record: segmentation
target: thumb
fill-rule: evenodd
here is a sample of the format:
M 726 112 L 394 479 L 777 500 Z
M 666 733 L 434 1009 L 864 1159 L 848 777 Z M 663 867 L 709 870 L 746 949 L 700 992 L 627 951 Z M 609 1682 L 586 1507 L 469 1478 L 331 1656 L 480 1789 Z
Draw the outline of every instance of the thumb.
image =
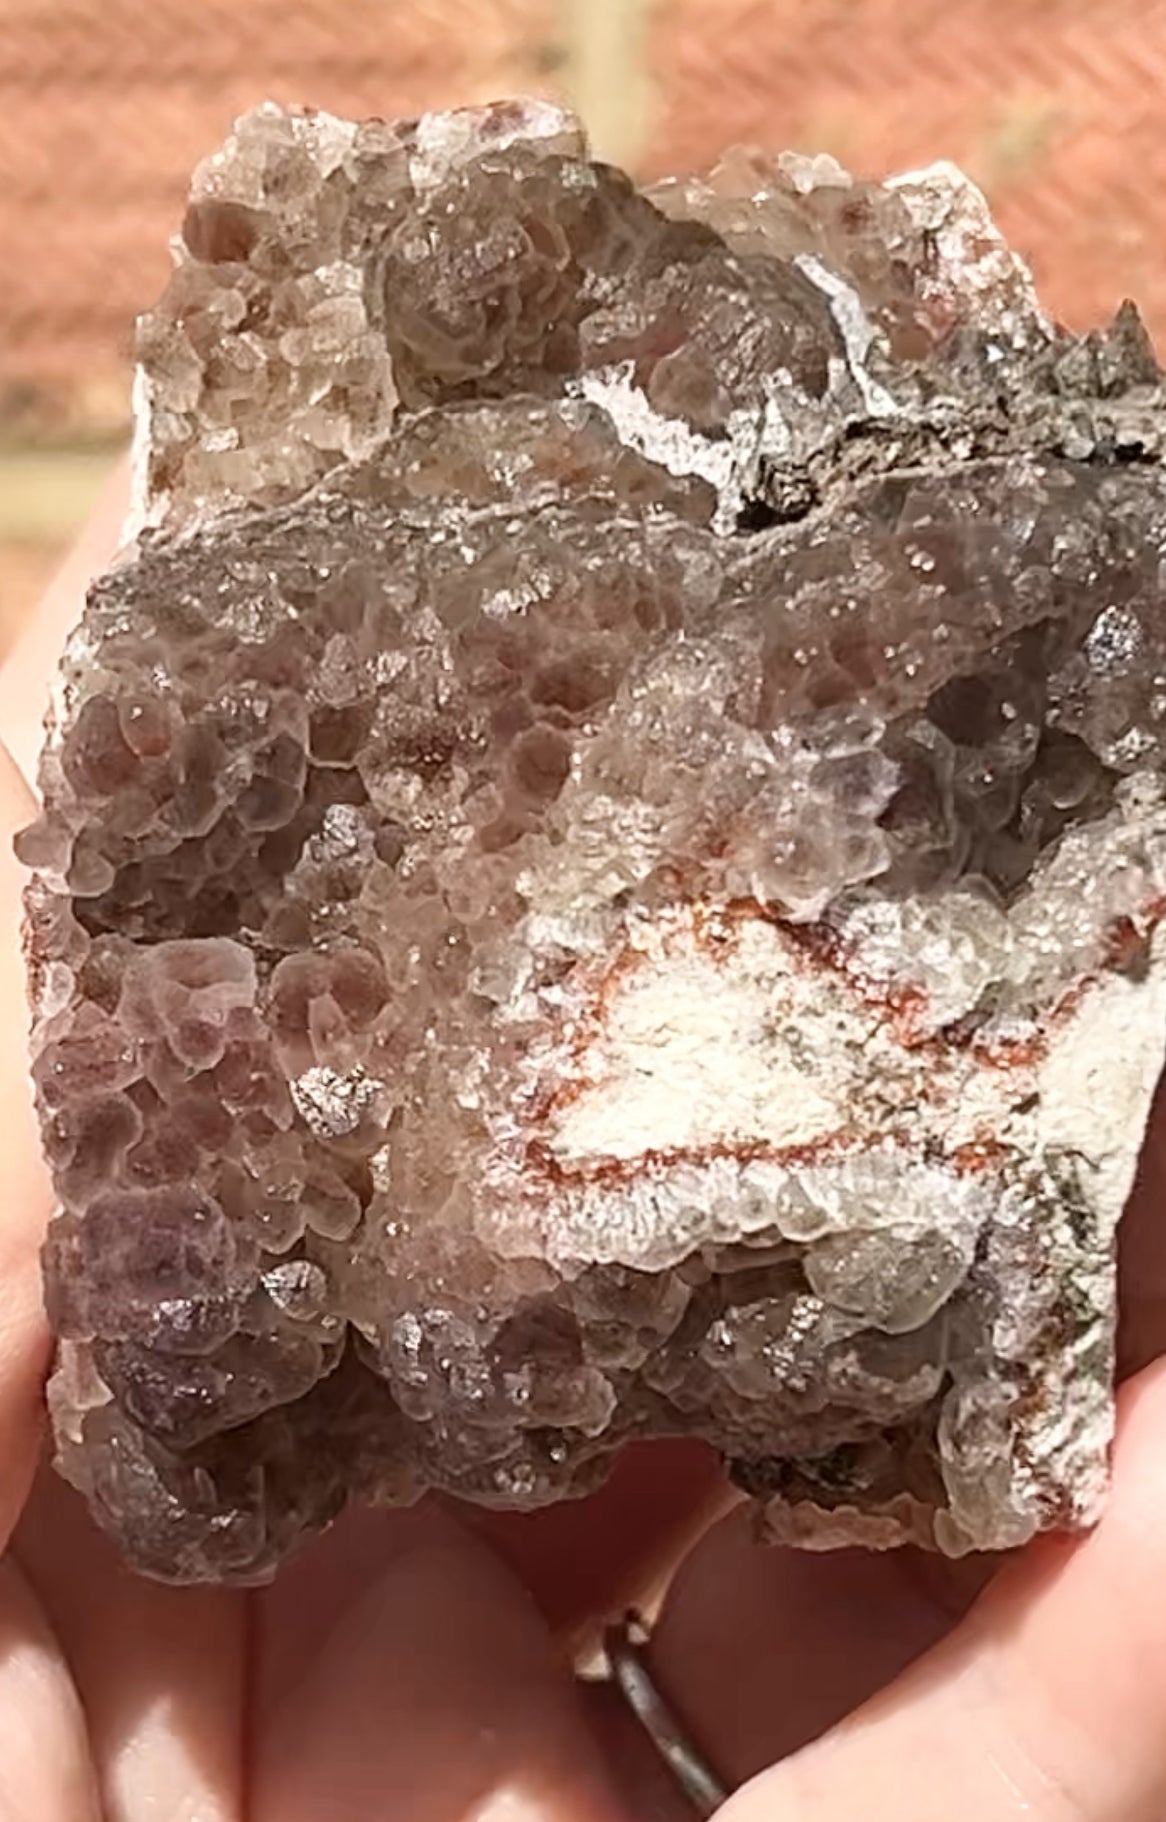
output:
M 1083 1542 L 1043 1539 L 997 1579 L 961 1626 L 906 1674 L 821 1740 L 750 1781 L 719 1814 L 724 1822 L 832 1822 L 859 1815 L 876 1822 L 1011 1822 L 1161 1822 L 1166 1808 L 1166 1363 L 1133 1380 L 1122 1395 L 1112 1500 L 1100 1528 Z

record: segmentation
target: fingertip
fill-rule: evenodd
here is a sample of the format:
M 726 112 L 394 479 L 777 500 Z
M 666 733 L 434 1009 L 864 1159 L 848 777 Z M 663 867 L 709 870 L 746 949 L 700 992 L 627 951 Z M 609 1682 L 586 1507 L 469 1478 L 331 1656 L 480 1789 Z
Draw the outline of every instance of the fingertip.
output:
M 1119 1297 L 1118 1362 L 1120 1377 L 1129 1378 L 1166 1351 L 1166 1079 L 1160 1082 L 1151 1111 L 1134 1186 L 1119 1229 L 1118 1262 Z
M 10 755 L 0 746 L 0 899 L 6 936 L 0 948 L 0 1014 L 10 1039 L 0 1050 L 0 1106 L 4 1111 L 4 1197 L 0 1207 L 0 1465 L 0 1548 L 6 1541 L 28 1491 L 39 1445 L 43 1379 L 47 1361 L 48 1339 L 41 1296 L 38 1251 L 49 1209 L 49 1189 L 41 1160 L 24 1037 L 28 1020 L 23 962 L 18 934 L 23 873 L 12 852 L 12 835 L 32 814 L 32 798 Z
M 98 1822 L 100 1806 L 89 1753 L 85 1719 L 76 1691 L 49 1626 L 16 1566 L 8 1559 L 0 1564 L 0 1816 L 35 1818 L 40 1822 Z
M 91 517 L 50 582 L 34 614 L 30 616 L 0 670 L 0 732 L 25 779 L 33 779 L 42 738 L 51 682 L 67 634 L 81 615 L 89 582 L 111 562 L 119 547 L 130 498 L 130 460 L 128 454 L 114 460 Z
M 441 1525 L 430 1539 L 417 1538 L 351 1601 L 319 1644 L 301 1678 L 256 1730 L 255 1822 L 358 1822 L 389 1810 L 414 1822 L 537 1816 L 540 1822 L 613 1822 L 619 1810 L 602 1761 L 588 1731 L 574 1683 L 532 1601 L 492 1552 L 456 1527 Z M 315 1743 L 309 1767 L 300 1747 L 307 1731 Z

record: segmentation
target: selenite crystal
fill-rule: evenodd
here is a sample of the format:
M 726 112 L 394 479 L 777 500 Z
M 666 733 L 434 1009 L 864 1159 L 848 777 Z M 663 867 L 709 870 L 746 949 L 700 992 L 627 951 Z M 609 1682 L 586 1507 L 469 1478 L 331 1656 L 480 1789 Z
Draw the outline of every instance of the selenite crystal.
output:
M 704 1437 L 760 1502 L 769 1535 L 808 1544 L 920 1542 L 954 1554 L 1092 1522 L 1103 1498 L 1111 1420 L 1116 1235 L 1166 1035 L 1166 620 L 1160 606 L 1166 536 L 1160 374 L 1133 306 L 1085 338 L 1050 324 L 974 188 L 949 166 L 870 186 L 828 160 L 734 152 L 708 178 L 643 189 L 589 157 L 578 123 L 551 105 L 521 102 L 388 125 L 260 108 L 197 173 L 168 291 L 139 327 L 139 462 L 133 538 L 67 645 L 41 770 L 44 816 L 24 835 L 36 1085 L 59 1204 L 44 1256 L 57 1355 L 50 1396 L 59 1465 L 138 1566 L 173 1580 L 260 1580 L 348 1500 L 405 1501 L 426 1488 L 519 1508 L 590 1490 L 629 1438 Z

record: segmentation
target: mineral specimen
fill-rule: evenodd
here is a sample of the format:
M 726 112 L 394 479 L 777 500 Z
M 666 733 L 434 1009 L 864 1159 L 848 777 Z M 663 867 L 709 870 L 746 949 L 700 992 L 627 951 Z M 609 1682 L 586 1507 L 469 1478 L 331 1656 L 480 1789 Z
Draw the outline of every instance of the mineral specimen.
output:
M 40 775 L 45 813 L 24 838 L 37 1090 L 59 1205 L 45 1252 L 57 1356 L 50 1396 L 59 1464 L 138 1566 L 171 1580 L 260 1580 L 349 1499 L 403 1501 L 425 1488 L 522 1507 L 591 1489 L 627 1439 L 684 1434 L 714 1443 L 781 1539 L 993 1549 L 1098 1514 L 1111 1420 L 1114 1241 L 1166 1036 L 1166 620 L 1160 608 L 1166 528 L 1160 375 L 1133 307 L 1081 339 L 1050 324 L 972 186 L 944 165 L 876 187 L 821 159 L 734 153 L 708 178 L 644 190 L 589 156 L 576 121 L 548 104 L 516 103 L 387 125 L 260 108 L 197 173 L 168 291 L 139 329 L 139 477 L 133 539 L 67 645 Z

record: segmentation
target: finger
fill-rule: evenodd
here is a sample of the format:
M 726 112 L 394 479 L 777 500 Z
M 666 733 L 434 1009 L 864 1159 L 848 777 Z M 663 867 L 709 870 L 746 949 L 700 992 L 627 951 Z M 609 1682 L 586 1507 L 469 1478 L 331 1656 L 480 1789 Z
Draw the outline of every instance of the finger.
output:
M 629 1813 L 640 1822 L 693 1822 L 693 1803 L 660 1752 L 653 1746 L 643 1726 L 613 1682 L 606 1680 L 585 1682 L 582 1691 L 593 1730 L 602 1741 L 608 1762 L 616 1768 L 620 1789 Z
M 753 1512 L 741 1510 L 714 1528 L 678 1571 L 653 1632 L 649 1655 L 654 1673 L 676 1709 L 687 1718 L 701 1748 L 731 1787 L 817 1738 L 896 1677 L 949 1631 L 993 1570 L 995 1559 L 973 1558 L 964 1564 L 936 1563 L 912 1550 L 878 1554 L 854 1550 L 820 1554 L 757 1544 Z
M 534 1604 L 494 1555 L 439 1512 L 398 1531 L 403 1545 L 322 1627 L 316 1614 L 314 1645 L 299 1680 L 263 1678 L 276 1703 L 256 1703 L 252 1816 L 260 1822 L 362 1822 L 407 1816 L 410 1822 L 616 1822 L 623 1815 L 585 1723 L 577 1694 Z M 261 1657 L 288 1647 L 285 1626 L 260 1645 Z M 269 1599 L 277 1607 L 282 1597 L 278 1585 Z
M 198 1818 L 198 1822 L 237 1822 L 242 1815 L 242 1726 L 246 1641 L 244 1596 L 220 1590 L 166 1588 L 133 1575 L 92 1521 L 78 1496 L 50 1471 L 43 1470 L 13 1541 L 13 1552 L 46 1611 L 70 1667 L 87 1721 L 104 1822 L 154 1822 L 154 1818 Z M 31 1808 L 18 1814 L 40 1820 L 40 1811 Z
M 14 1563 L 0 1562 L 0 1816 L 9 1822 L 35 1818 L 37 1822 L 100 1822 L 100 1806 L 90 1764 L 84 1715 L 55 1639 Z
M 281 1568 L 273 1585 L 256 1593 L 251 1629 L 251 1697 L 258 1732 L 282 1711 L 304 1676 L 305 1668 L 315 1665 L 342 1617 L 391 1566 L 435 1535 L 448 1536 L 450 1526 L 431 1498 L 411 1508 L 396 1510 L 350 1507 L 329 1530 L 290 1558 Z
M 1119 1231 L 1119 1296 L 1118 1367 L 1122 1378 L 1134 1374 L 1166 1351 L 1166 1117 L 1166 1077 L 1158 1087 L 1131 1197 Z
M 723 1822 L 829 1822 L 857 1813 L 876 1822 L 1015 1822 L 1160 1822 L 1166 1802 L 1166 1531 L 1161 1518 L 1166 1500 L 1166 1367 L 1158 1366 L 1127 1388 L 1122 1398 L 1113 1495 L 1101 1527 L 1083 1542 L 1047 1538 L 1004 1571 L 952 1635 L 844 1724 L 746 1785 L 723 1810 Z M 787 1635 L 789 1657 L 814 1662 L 814 1639 L 791 1631 Z M 721 1660 L 721 1674 L 743 1686 L 750 1671 Z
M 42 1383 L 48 1346 L 41 1301 L 38 1250 L 51 1200 L 41 1161 L 30 1094 L 25 1038 L 28 1019 L 19 932 L 22 873 L 12 853 L 12 834 L 32 817 L 32 798 L 7 754 L 0 748 L 0 1028 L 8 1035 L 0 1051 L 0 1102 L 5 1118 L 4 1199 L 0 1215 L 0 1550 L 5 1545 L 28 1489 L 39 1443 Z
M 34 777 L 49 697 L 50 684 L 66 635 L 80 616 L 89 582 L 110 562 L 118 548 L 129 502 L 130 468 L 128 456 L 114 464 L 89 523 L 64 560 L 0 671 L 0 734 L 27 780 Z

